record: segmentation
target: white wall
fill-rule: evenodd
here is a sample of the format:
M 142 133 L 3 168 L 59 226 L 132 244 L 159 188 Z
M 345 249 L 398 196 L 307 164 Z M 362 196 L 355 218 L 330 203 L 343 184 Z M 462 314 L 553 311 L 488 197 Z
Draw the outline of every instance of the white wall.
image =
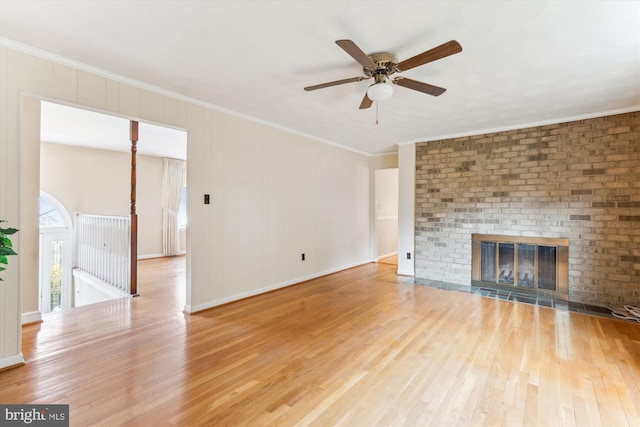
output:
M 40 184 L 42 189 L 59 200 L 73 216 L 74 212 L 102 215 L 130 216 L 130 174 L 131 156 L 127 153 L 43 142 L 41 146 Z M 161 202 L 163 163 L 161 158 L 137 154 L 136 159 L 136 180 L 137 188 L 136 205 L 138 216 L 138 253 L 140 257 L 162 256 L 162 211 Z
M 29 184 L 34 178 L 20 173 L 35 166 L 37 177 L 40 141 L 22 140 L 20 129 L 21 105 L 25 95 L 32 95 L 130 118 L 188 130 L 189 228 L 187 238 L 187 280 L 186 311 L 194 311 L 362 263 L 370 260 L 370 170 L 368 157 L 231 115 L 169 95 L 157 93 L 60 63 L 40 58 L 5 47 L 0 47 L 0 216 L 22 230 L 17 236 L 16 250 L 21 254 L 13 259 L 0 286 L 0 368 L 22 362 L 21 348 L 21 301 L 23 287 L 37 287 L 37 274 L 32 278 L 27 271 L 37 264 L 37 185 Z M 211 194 L 211 205 L 202 205 L 204 193 Z M 307 252 L 307 261 L 300 261 L 300 252 Z
M 114 288 L 110 285 L 101 281 L 90 275 L 76 269 L 73 272 L 73 299 L 72 306 L 77 307 L 120 298 L 124 298 L 128 296 L 123 292 Z
M 19 221 L 12 221 L 10 217 L 4 217 L 0 211 L 0 217 L 9 220 L 12 226 L 18 225 L 20 232 L 16 234 L 17 240 L 13 239 L 13 243 L 19 245 L 18 257 L 10 257 L 12 273 L 18 267 L 22 281 L 29 285 L 18 287 L 21 294 L 22 304 L 16 307 L 21 307 L 26 319 L 35 317 L 40 320 L 39 304 L 40 300 L 39 283 L 39 205 L 39 182 L 40 128 L 39 124 L 40 116 L 40 103 L 36 98 L 22 97 L 21 102 L 20 128 L 18 134 L 23 143 L 20 147 L 20 158 L 18 163 L 19 179 L 13 178 L 14 182 L 20 182 L 22 194 L 38 193 L 38 198 L 21 197 L 19 207 L 23 214 Z M 36 243 L 29 245 L 21 245 L 22 240 Z M 3 204 L 7 200 L 0 196 L 0 200 Z M 0 297 L 2 290 L 2 282 L 0 282 Z M 5 179 L 1 174 L 0 181 Z
M 416 162 L 415 149 L 415 143 L 398 145 L 398 166 L 399 170 L 398 183 L 399 188 L 398 225 L 398 274 L 414 276 L 415 272 L 414 256 L 415 240 L 415 167 Z M 411 255 L 411 259 L 407 259 L 407 253 Z

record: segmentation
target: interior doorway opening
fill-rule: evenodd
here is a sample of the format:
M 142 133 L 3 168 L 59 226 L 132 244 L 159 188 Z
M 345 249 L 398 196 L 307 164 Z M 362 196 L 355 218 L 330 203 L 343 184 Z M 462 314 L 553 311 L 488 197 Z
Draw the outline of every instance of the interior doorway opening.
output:
M 375 258 L 377 262 L 382 263 L 396 265 L 398 264 L 398 194 L 398 168 L 375 169 L 374 183 L 375 189 Z
M 167 256 L 163 246 L 163 216 L 176 217 L 180 208 L 165 206 L 163 163 L 168 159 L 183 163 L 185 183 L 179 184 L 178 195 L 170 198 L 184 209 L 186 205 L 186 195 L 182 198 L 182 189 L 186 183 L 186 155 L 187 131 L 140 122 L 138 140 L 134 151 L 130 136 L 129 119 L 46 101 L 40 101 L 40 187 L 43 193 L 50 195 L 56 200 L 70 219 L 63 228 L 51 227 L 41 234 L 40 253 L 41 313 L 95 303 L 124 296 L 111 289 L 105 289 L 105 284 L 83 274 L 76 274 L 79 253 L 75 220 L 79 214 L 88 214 L 100 218 L 129 217 L 133 176 L 132 158 L 136 159 L 137 192 L 136 203 L 139 218 L 137 255 L 134 260 Z M 186 254 L 186 214 L 182 212 L 183 219 L 173 238 L 178 243 L 170 255 Z M 97 237 L 102 252 L 109 252 L 113 239 Z M 104 233 L 110 229 L 106 225 Z M 141 294 L 145 289 L 137 289 Z

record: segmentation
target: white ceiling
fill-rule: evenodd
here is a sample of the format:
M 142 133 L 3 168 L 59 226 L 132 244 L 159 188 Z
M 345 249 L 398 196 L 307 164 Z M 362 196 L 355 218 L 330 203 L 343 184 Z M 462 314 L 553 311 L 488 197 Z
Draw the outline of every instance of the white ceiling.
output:
M 82 146 L 113 151 L 130 152 L 131 148 L 130 137 L 130 123 L 127 119 L 44 101 L 41 104 L 41 140 L 45 142 Z M 139 122 L 138 141 L 136 148 L 138 154 L 159 157 L 167 157 L 181 159 L 187 159 L 187 132 L 142 122 Z
M 325 141 L 373 154 L 395 151 L 395 144 L 503 129 L 638 109 L 640 102 L 640 1 L 262 1 L 24 1 L 0 0 L 0 35 L 7 46 L 22 44 L 110 73 Z M 463 46 L 463 52 L 408 71 L 403 76 L 448 88 L 442 96 L 434 97 L 396 86 L 393 98 L 379 104 L 379 125 L 375 124 L 376 108 L 360 111 L 358 107 L 370 80 L 306 92 L 302 87 L 361 75 L 361 67 L 333 42 L 339 39 L 352 39 L 365 53 L 390 52 L 402 60 L 455 38 Z

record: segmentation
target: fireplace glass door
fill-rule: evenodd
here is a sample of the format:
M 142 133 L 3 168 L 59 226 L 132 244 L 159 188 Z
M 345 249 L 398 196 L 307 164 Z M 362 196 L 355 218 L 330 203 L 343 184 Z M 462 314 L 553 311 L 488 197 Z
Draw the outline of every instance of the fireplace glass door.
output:
M 496 282 L 496 248 L 497 244 L 494 242 L 481 242 L 481 280 L 488 282 Z
M 524 243 L 496 242 L 487 242 L 483 241 L 480 246 L 481 254 L 480 272 L 482 281 L 528 288 L 557 291 L 557 248 L 553 246 L 547 246 Z
M 518 263 L 518 273 L 517 284 L 522 287 L 533 288 L 535 287 L 535 245 L 529 244 L 518 244 L 518 251 L 517 255 Z
M 498 256 L 499 272 L 498 279 L 498 283 L 514 285 L 515 260 L 514 255 L 514 251 L 515 245 L 512 243 L 499 243 Z
M 556 289 L 556 247 L 548 246 L 538 246 L 538 271 L 539 275 L 538 282 L 538 288 L 555 291 Z

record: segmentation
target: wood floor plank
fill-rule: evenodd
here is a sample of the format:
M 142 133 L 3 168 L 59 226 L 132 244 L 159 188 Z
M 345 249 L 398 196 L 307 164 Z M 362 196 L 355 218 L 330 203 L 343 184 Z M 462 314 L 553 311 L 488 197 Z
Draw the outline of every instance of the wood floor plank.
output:
M 326 425 L 640 425 L 640 324 L 413 285 L 410 279 L 396 275 L 394 264 L 369 264 L 192 315 L 184 315 L 184 257 L 140 261 L 139 297 L 108 302 L 44 316 L 44 322 L 23 327 L 23 350 L 27 365 L 0 373 L 0 403 L 69 403 L 72 426 Z

